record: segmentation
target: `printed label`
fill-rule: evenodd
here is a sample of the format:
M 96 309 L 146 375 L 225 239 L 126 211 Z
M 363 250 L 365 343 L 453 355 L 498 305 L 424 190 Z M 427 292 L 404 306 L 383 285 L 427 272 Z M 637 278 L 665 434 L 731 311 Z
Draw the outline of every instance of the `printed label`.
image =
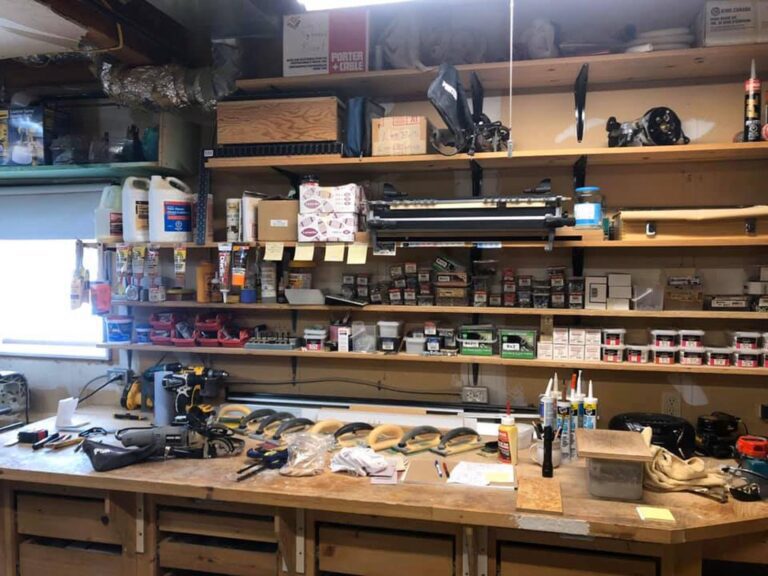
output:
M 282 219 L 274 219 L 270 220 L 270 226 L 274 228 L 287 228 L 288 226 L 288 220 Z
M 109 232 L 111 236 L 123 236 L 123 218 L 121 212 L 109 212 Z
M 164 204 L 164 232 L 190 232 L 192 220 L 192 208 L 191 203 L 179 201 L 166 201 Z
M 138 230 L 148 230 L 149 226 L 149 205 L 148 201 L 135 201 L 135 228 Z
M 504 343 L 502 346 L 504 351 L 519 351 L 520 349 L 520 344 L 518 343 Z

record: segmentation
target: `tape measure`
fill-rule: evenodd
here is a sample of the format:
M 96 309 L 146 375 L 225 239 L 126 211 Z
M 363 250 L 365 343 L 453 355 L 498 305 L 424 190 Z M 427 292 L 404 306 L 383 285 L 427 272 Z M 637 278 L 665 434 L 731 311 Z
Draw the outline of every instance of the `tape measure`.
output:
M 768 439 L 763 437 L 753 436 L 740 436 L 736 443 L 736 449 L 741 455 L 752 458 L 759 459 L 764 459 L 768 458 Z

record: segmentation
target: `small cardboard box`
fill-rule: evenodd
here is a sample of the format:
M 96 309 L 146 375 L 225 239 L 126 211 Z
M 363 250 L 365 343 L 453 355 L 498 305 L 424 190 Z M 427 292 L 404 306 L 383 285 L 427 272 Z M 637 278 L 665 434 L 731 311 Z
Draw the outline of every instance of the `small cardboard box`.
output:
M 536 344 L 537 330 L 531 330 L 519 329 L 499 328 L 500 354 L 502 358 L 521 359 L 536 359 Z
M 555 327 L 552 331 L 552 339 L 553 343 L 558 344 L 568 344 L 569 338 L 569 328 L 561 328 Z
M 601 345 L 597 344 L 589 344 L 584 347 L 584 361 L 600 361 L 602 349 Z
M 271 200 L 260 202 L 258 209 L 258 236 L 259 241 L 297 241 L 298 211 L 299 205 L 298 201 L 292 200 Z
M 585 309 L 605 309 L 608 295 L 607 277 L 602 276 L 600 277 L 586 277 L 585 282 L 586 290 L 585 294 L 586 298 L 585 305 Z
M 537 347 L 537 358 L 544 360 L 553 360 L 553 353 L 554 345 L 551 341 L 547 341 L 539 340 Z
M 631 287 L 632 283 L 632 279 L 630 274 L 610 273 L 608 276 L 608 283 L 609 287 Z
M 608 293 L 609 299 L 614 298 L 628 299 L 632 298 L 632 286 L 614 286 L 609 284 Z
M 429 135 L 432 129 L 431 123 L 424 116 L 397 116 L 393 117 L 376 118 L 372 120 L 372 156 L 381 156 L 421 155 L 430 152 Z
M 553 344 L 553 360 L 568 360 L 568 350 L 569 346 L 566 344 Z
M 66 124 L 67 115 L 43 105 L 25 107 L 11 107 L 8 117 L 8 144 L 9 150 L 8 163 L 12 165 L 32 166 L 52 163 L 50 144 L 57 137 L 58 133 L 66 131 Z
M 602 331 L 599 329 L 585 329 L 585 345 L 589 346 L 594 345 L 600 346 L 602 342 Z
M 352 213 L 318 213 L 316 214 L 300 214 L 298 220 L 298 242 L 353 242 L 358 228 L 359 215 Z
M 569 334 L 568 341 L 569 345 L 578 345 L 583 346 L 586 342 L 586 330 L 582 328 L 569 328 Z
M 343 213 L 360 213 L 362 191 L 360 186 L 353 183 L 341 186 L 322 187 L 313 183 L 308 184 L 301 184 L 300 189 L 299 210 L 300 214 L 330 213 L 334 212 Z
M 607 300 L 607 310 L 630 310 L 630 300 L 626 298 L 615 298 L 609 297 Z
M 569 344 L 568 349 L 568 360 L 579 360 L 583 361 L 585 358 L 585 345 L 579 345 Z
M 755 43 L 768 41 L 768 0 L 714 0 L 705 2 L 695 23 L 695 28 L 698 44 L 702 46 L 716 46 Z
M 283 76 L 296 76 L 318 74 L 337 74 L 368 71 L 369 54 L 369 32 L 368 11 L 364 9 L 349 9 L 309 12 L 283 16 Z

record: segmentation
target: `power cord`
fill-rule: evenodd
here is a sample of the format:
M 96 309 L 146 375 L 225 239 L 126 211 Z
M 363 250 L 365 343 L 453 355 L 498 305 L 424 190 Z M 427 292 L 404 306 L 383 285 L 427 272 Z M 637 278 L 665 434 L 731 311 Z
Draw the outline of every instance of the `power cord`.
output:
M 89 399 L 94 395 L 112 383 L 121 380 L 123 376 L 115 376 L 111 378 L 104 383 L 99 386 L 88 394 L 82 397 L 82 394 L 88 386 L 97 380 L 107 376 L 103 375 L 89 381 L 83 388 L 78 399 L 78 406 L 82 404 Z
M 436 391 L 410 390 L 386 385 L 378 381 L 369 381 L 343 377 L 341 378 L 318 378 L 291 380 L 265 381 L 259 381 L 241 382 L 245 384 L 259 386 L 296 385 L 319 383 L 346 383 L 369 387 L 392 392 L 428 396 L 461 396 L 460 392 L 450 391 Z M 234 384 L 236 382 L 229 382 Z

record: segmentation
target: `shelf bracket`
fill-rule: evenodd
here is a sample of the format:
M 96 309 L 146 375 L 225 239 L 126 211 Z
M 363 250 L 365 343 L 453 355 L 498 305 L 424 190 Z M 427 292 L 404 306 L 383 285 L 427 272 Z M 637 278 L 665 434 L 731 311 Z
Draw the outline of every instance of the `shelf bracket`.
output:
M 291 329 L 294 336 L 295 334 L 297 329 L 298 319 L 298 310 L 292 308 L 291 313 Z
M 586 172 L 588 159 L 586 155 L 581 155 L 578 159 L 573 166 L 573 180 L 574 190 L 577 188 L 584 187 L 586 184 Z
M 198 245 L 204 245 L 206 241 L 207 220 L 208 212 L 208 199 L 211 189 L 211 174 L 206 165 L 206 159 L 213 156 L 213 150 L 207 149 L 203 149 L 200 157 L 199 178 L 197 198 L 196 225 L 197 224 L 195 242 Z
M 297 374 L 298 362 L 298 358 L 294 356 L 290 358 L 291 364 L 291 381 L 293 386 L 296 386 Z
M 294 192 L 295 197 L 298 198 L 299 191 L 301 182 L 301 176 L 291 171 L 278 167 L 273 166 L 271 169 L 288 179 L 292 188 Z
M 584 273 L 584 248 L 573 248 L 571 254 L 573 275 L 576 277 L 582 277 Z
M 472 197 L 475 198 L 482 196 L 483 188 L 483 167 L 475 160 L 470 160 L 470 165 L 472 185 Z

